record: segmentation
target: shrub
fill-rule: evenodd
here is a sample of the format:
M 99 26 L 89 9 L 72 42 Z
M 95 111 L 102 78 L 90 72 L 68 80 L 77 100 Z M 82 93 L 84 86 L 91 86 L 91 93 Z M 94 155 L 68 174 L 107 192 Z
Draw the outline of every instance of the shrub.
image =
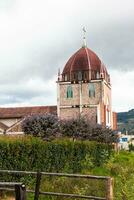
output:
M 92 131 L 91 123 L 87 120 L 85 118 L 81 117 L 82 118 L 73 119 L 65 120 L 61 120 L 60 123 L 60 131 L 63 136 L 72 137 L 74 139 L 86 139 L 91 135 Z
M 45 114 L 43 115 L 32 115 L 25 118 L 22 124 L 22 129 L 24 132 L 24 133 L 28 135 L 39 136 L 43 138 L 50 138 L 54 136 L 55 136 L 58 131 L 58 119 L 56 115 L 50 114 Z
M 47 114 L 43 115 L 33 115 L 28 117 L 23 121 L 22 126 L 22 130 L 23 130 L 25 134 L 30 134 L 34 136 L 39 136 L 46 139 L 53 139 L 60 136 L 65 137 L 67 137 L 75 139 L 87 140 L 96 141 L 102 143 L 111 143 L 116 142 L 116 136 L 110 128 L 99 125 L 94 125 L 89 121 L 86 118 L 82 117 L 76 119 L 64 120 L 58 120 L 57 116 L 50 114 Z
M 98 142 L 105 143 L 109 143 L 113 144 L 112 143 L 117 141 L 117 137 L 116 134 L 114 134 L 113 130 L 108 127 L 106 127 L 99 125 L 95 125 L 97 126 L 93 127 L 92 132 L 92 134 L 90 139 L 93 140 L 97 141 Z
M 78 141 L 73 142 L 69 140 L 54 140 L 50 142 L 42 141 L 41 139 L 32 137 L 25 136 L 24 138 L 13 139 L 13 140 L 6 136 L 2 138 L 4 139 L 0 139 L 0 169 L 29 170 L 36 170 L 60 172 L 81 172 L 83 168 L 83 163 L 85 159 L 90 157 L 94 165 L 98 164 L 99 161 L 100 165 L 103 162 L 98 160 L 102 159 L 99 154 L 107 149 L 107 145 L 101 144 L 98 145 L 96 142 Z M 107 159 L 108 155 L 106 157 L 103 161 Z M 110 150 L 109 152 L 108 151 L 110 157 Z
M 129 151 L 134 151 L 134 146 L 131 142 L 129 145 Z
M 84 118 L 80 118 L 76 119 L 64 120 L 60 121 L 60 131 L 63 136 L 71 137 L 74 139 L 80 139 L 85 140 L 96 141 L 102 143 L 111 143 L 116 142 L 116 136 L 112 130 L 110 128 L 102 126 L 97 124 L 98 125 L 93 125 L 91 122 Z

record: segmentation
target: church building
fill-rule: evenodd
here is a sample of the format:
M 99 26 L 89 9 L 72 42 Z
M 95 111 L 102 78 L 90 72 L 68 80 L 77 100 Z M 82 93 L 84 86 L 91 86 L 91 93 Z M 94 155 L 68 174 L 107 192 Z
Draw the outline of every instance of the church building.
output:
M 58 117 L 62 119 L 66 119 L 77 118 L 81 116 L 85 117 L 94 124 L 99 124 L 110 127 L 116 130 L 116 122 L 117 124 L 116 113 L 112 112 L 111 86 L 110 76 L 105 66 L 98 56 L 92 50 L 87 47 L 85 37 L 83 39 L 83 44 L 81 48 L 69 58 L 63 70 L 62 74 L 58 73 L 57 90 L 57 109 Z
M 112 110 L 111 87 L 110 76 L 105 66 L 98 56 L 92 50 L 87 47 L 84 33 L 83 40 L 83 44 L 81 48 L 69 58 L 61 74 L 58 72 L 57 89 L 57 105 L 51 106 L 38 106 L 28 107 L 4 108 L 0 108 L 0 134 L 15 134 L 22 133 L 21 126 L 22 121 L 24 120 L 26 116 L 31 115 L 40 114 L 53 113 L 57 114 L 60 119 L 66 119 L 77 118 L 83 116 L 87 118 L 91 123 L 95 124 L 99 124 L 110 127 L 114 130 L 118 129 L 117 128 L 117 117 L 116 113 L 113 113 Z

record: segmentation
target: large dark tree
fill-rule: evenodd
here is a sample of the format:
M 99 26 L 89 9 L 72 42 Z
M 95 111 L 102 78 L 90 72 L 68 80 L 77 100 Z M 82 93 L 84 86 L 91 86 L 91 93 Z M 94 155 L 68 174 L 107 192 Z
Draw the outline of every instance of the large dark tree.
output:
M 28 135 L 39 136 L 43 138 L 48 138 L 52 137 L 57 134 L 58 128 L 58 120 L 57 116 L 52 114 L 47 114 L 47 113 L 43 115 L 32 115 L 25 118 L 22 124 L 22 129 L 24 132 L 24 133 Z
M 77 139 L 86 140 L 95 141 L 103 143 L 111 143 L 116 142 L 116 138 L 117 138 L 112 129 L 111 129 L 107 127 L 103 126 L 96 124 L 98 125 L 93 125 L 90 120 L 89 122 L 86 118 L 82 117 L 82 118 L 73 119 L 60 121 L 60 131 L 63 136 L 72 137 L 73 139 Z
M 91 136 L 92 128 L 91 123 L 89 123 L 89 121 L 82 117 L 81 118 L 73 119 L 65 120 L 61 120 L 60 123 L 60 131 L 63 136 L 67 137 L 71 137 L 75 139 L 86 139 L 90 134 Z

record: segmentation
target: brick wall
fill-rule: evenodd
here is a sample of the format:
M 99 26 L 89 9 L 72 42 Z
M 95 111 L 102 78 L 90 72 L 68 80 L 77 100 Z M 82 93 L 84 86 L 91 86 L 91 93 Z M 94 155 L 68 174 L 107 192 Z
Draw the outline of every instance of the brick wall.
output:
M 80 100 L 79 95 L 79 84 L 62 84 L 60 86 L 60 104 L 61 106 L 72 105 L 79 105 Z M 73 98 L 67 98 L 67 87 L 70 85 L 71 85 L 73 90 Z
M 80 109 L 78 108 L 73 108 L 69 107 L 71 108 L 61 108 L 60 111 L 60 119 L 69 119 L 76 118 L 80 116 Z
M 80 103 L 80 84 L 70 84 L 65 83 L 66 84 L 60 84 L 60 93 L 59 91 L 60 105 L 63 106 L 68 106 L 79 105 Z M 99 104 L 101 97 L 101 82 L 96 82 L 95 84 L 94 82 L 95 88 L 95 97 L 90 98 L 89 95 L 89 87 L 88 83 L 82 83 L 82 104 L 87 104 L 94 105 Z M 73 98 L 67 98 L 67 93 L 66 95 L 67 89 L 67 87 L 70 85 L 71 85 L 73 90 Z
M 91 120 L 95 123 L 96 123 L 97 117 L 97 105 L 99 109 L 100 123 L 106 125 L 106 109 L 108 108 L 110 112 L 110 123 L 109 123 L 113 128 L 113 121 L 111 95 L 111 90 L 110 86 L 105 83 L 105 81 L 93 81 L 95 88 L 95 97 L 89 97 L 89 83 L 82 83 L 82 85 L 78 84 L 73 84 L 66 82 L 59 82 L 59 96 L 60 102 L 59 106 L 60 114 L 60 118 L 64 118 L 68 119 L 73 117 L 75 118 L 79 116 L 80 114 L 80 107 L 76 108 L 72 108 L 72 106 L 80 106 L 80 88 L 82 92 L 82 115 L 83 115 L 87 116 L 89 120 Z M 67 88 L 70 84 L 72 86 L 73 94 L 73 98 L 67 98 Z M 84 107 L 84 106 L 88 106 L 89 107 Z M 71 107 L 66 107 L 69 106 Z M 108 103 L 108 107 L 107 105 Z
M 89 84 L 87 83 L 83 83 L 82 86 L 82 102 L 83 104 L 87 104 L 94 105 L 99 104 L 101 97 L 101 92 L 100 94 L 101 90 L 101 82 L 94 82 L 95 90 L 95 97 L 89 97 Z
M 97 107 L 91 107 L 87 108 L 82 108 L 82 114 L 84 117 L 88 117 L 87 118 L 92 124 L 96 124 L 97 122 Z

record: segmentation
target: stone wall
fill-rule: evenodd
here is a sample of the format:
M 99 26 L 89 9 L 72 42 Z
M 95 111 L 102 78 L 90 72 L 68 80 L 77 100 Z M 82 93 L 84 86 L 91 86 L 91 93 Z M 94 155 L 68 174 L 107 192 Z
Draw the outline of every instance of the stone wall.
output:
M 97 122 L 97 107 L 91 107 L 87 108 L 82 108 L 82 116 L 86 117 L 92 124 L 96 124 Z
M 69 107 L 71 108 L 60 108 L 60 119 L 67 119 L 78 118 L 80 115 L 80 109 L 79 108 L 75 108 Z
M 63 84 L 64 83 L 60 84 L 59 88 L 60 88 L 59 90 L 60 106 L 69 106 L 80 105 L 80 89 L 81 85 L 79 84 L 73 84 L 65 83 Z M 95 105 L 99 104 L 101 97 L 101 82 L 94 82 L 95 88 L 95 97 L 89 97 L 89 83 L 82 83 L 82 104 L 85 105 L 85 104 L 90 105 Z M 67 98 L 67 88 L 70 84 L 72 86 L 73 94 L 73 98 Z

